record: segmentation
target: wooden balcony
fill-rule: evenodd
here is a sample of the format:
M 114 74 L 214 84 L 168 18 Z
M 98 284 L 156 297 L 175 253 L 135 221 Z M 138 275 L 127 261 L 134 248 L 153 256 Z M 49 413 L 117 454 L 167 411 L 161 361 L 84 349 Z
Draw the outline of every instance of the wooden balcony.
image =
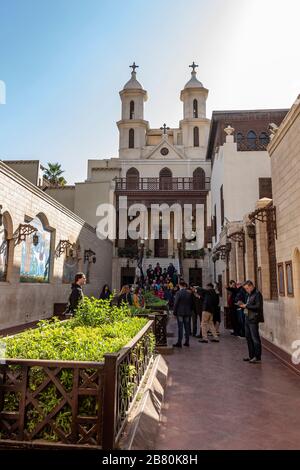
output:
M 179 177 L 175 178 L 171 177 L 166 177 L 164 178 L 115 178 L 115 184 L 116 182 L 115 191 L 118 192 L 145 192 L 164 191 L 173 192 L 184 191 L 207 192 L 210 188 L 210 178 L 205 178 Z

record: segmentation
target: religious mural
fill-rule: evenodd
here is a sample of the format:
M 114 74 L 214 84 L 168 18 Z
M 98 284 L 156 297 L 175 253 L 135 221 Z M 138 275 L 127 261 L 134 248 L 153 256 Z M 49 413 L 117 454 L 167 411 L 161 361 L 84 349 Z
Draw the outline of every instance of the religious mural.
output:
M 29 223 L 38 230 L 37 232 L 27 237 L 22 243 L 21 269 L 20 270 L 20 282 L 45 283 L 49 282 L 50 253 L 51 233 L 44 229 L 43 225 L 39 218 L 35 218 Z M 37 235 L 36 243 L 34 243 L 34 235 Z
M 6 281 L 7 270 L 8 258 L 8 249 L 7 232 L 4 226 L 1 226 L 0 229 L 0 282 Z

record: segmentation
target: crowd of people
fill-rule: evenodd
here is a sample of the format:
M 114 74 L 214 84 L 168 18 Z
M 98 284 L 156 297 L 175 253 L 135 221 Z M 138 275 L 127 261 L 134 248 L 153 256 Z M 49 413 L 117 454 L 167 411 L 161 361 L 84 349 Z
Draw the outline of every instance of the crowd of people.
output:
M 187 284 L 178 274 L 172 263 L 163 270 L 158 262 L 154 268 L 150 264 L 147 270 L 146 277 L 135 279 L 136 283 L 132 286 L 124 285 L 119 294 L 115 297 L 119 306 L 124 303 L 137 308 L 145 308 L 145 302 L 144 293 L 149 291 L 159 298 L 165 300 L 168 307 L 173 313 L 177 320 L 178 332 L 177 342 L 172 346 L 179 348 L 190 346 L 190 335 L 198 338 L 200 343 L 219 342 L 221 317 L 219 285 L 210 283 L 205 288 Z M 248 356 L 243 360 L 253 363 L 259 363 L 261 359 L 261 342 L 259 332 L 259 323 L 264 321 L 263 314 L 263 296 L 250 280 L 242 284 L 232 280 L 227 287 L 228 295 L 228 309 L 233 330 L 231 334 L 247 340 L 248 350 Z M 73 314 L 83 297 L 83 292 L 82 288 L 86 281 L 84 273 L 78 273 L 72 286 L 72 290 L 69 300 L 68 313 Z M 112 292 L 106 283 L 102 288 L 99 299 L 112 299 Z M 186 337 L 183 344 L 183 336 Z

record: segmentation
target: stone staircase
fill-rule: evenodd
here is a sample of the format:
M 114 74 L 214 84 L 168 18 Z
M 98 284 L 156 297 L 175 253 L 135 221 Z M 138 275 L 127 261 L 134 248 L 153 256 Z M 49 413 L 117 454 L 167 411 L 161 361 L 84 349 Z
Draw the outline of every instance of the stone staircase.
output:
M 179 274 L 180 274 L 180 267 L 179 258 L 144 258 L 143 261 L 143 271 L 145 274 L 148 267 L 150 263 L 154 269 L 156 265 L 158 261 L 163 270 L 164 268 L 168 268 L 169 264 L 172 263 Z

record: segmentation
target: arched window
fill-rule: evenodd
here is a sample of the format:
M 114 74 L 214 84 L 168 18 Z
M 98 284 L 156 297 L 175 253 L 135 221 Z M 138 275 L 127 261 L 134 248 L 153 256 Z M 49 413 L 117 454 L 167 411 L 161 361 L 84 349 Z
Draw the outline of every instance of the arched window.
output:
M 134 148 L 134 129 L 131 128 L 129 131 L 129 148 Z
M 172 173 L 170 169 L 165 167 L 165 168 L 162 169 L 159 174 L 159 185 L 160 189 L 167 190 L 171 190 L 172 188 Z
M 199 147 L 199 129 L 198 127 L 194 127 L 193 132 L 193 139 L 194 147 Z
M 244 137 L 242 133 L 240 132 L 239 131 L 236 135 L 236 142 L 239 144 L 243 142 Z
M 255 132 L 251 130 L 251 131 L 248 132 L 247 136 L 247 140 L 248 148 L 251 149 L 255 149 L 256 147 L 256 141 L 257 137 Z
M 0 227 L 0 282 L 3 282 L 7 280 L 8 261 L 9 253 L 9 246 L 8 233 L 6 219 L 5 214 L 3 217 L 3 222 L 1 226 Z
M 130 101 L 130 119 L 134 119 L 134 106 L 135 108 L 134 104 L 134 101 Z
M 205 189 L 205 173 L 203 169 L 199 167 L 195 169 L 193 173 L 193 189 L 202 190 L 200 189 Z
M 0 282 L 4 282 L 8 280 L 9 269 L 12 264 L 13 258 L 14 243 L 13 234 L 14 232 L 12 219 L 9 213 L 7 211 L 3 213 L 2 224 L 0 227 Z
M 194 99 L 193 102 L 193 118 L 198 118 L 198 103 L 197 99 Z
M 267 133 L 265 132 L 261 132 L 260 136 L 259 137 L 259 142 L 261 146 L 266 147 L 269 143 L 269 137 Z
M 138 189 L 139 183 L 139 173 L 137 169 L 133 167 L 127 171 L 126 176 L 127 185 L 127 189 L 132 190 Z

